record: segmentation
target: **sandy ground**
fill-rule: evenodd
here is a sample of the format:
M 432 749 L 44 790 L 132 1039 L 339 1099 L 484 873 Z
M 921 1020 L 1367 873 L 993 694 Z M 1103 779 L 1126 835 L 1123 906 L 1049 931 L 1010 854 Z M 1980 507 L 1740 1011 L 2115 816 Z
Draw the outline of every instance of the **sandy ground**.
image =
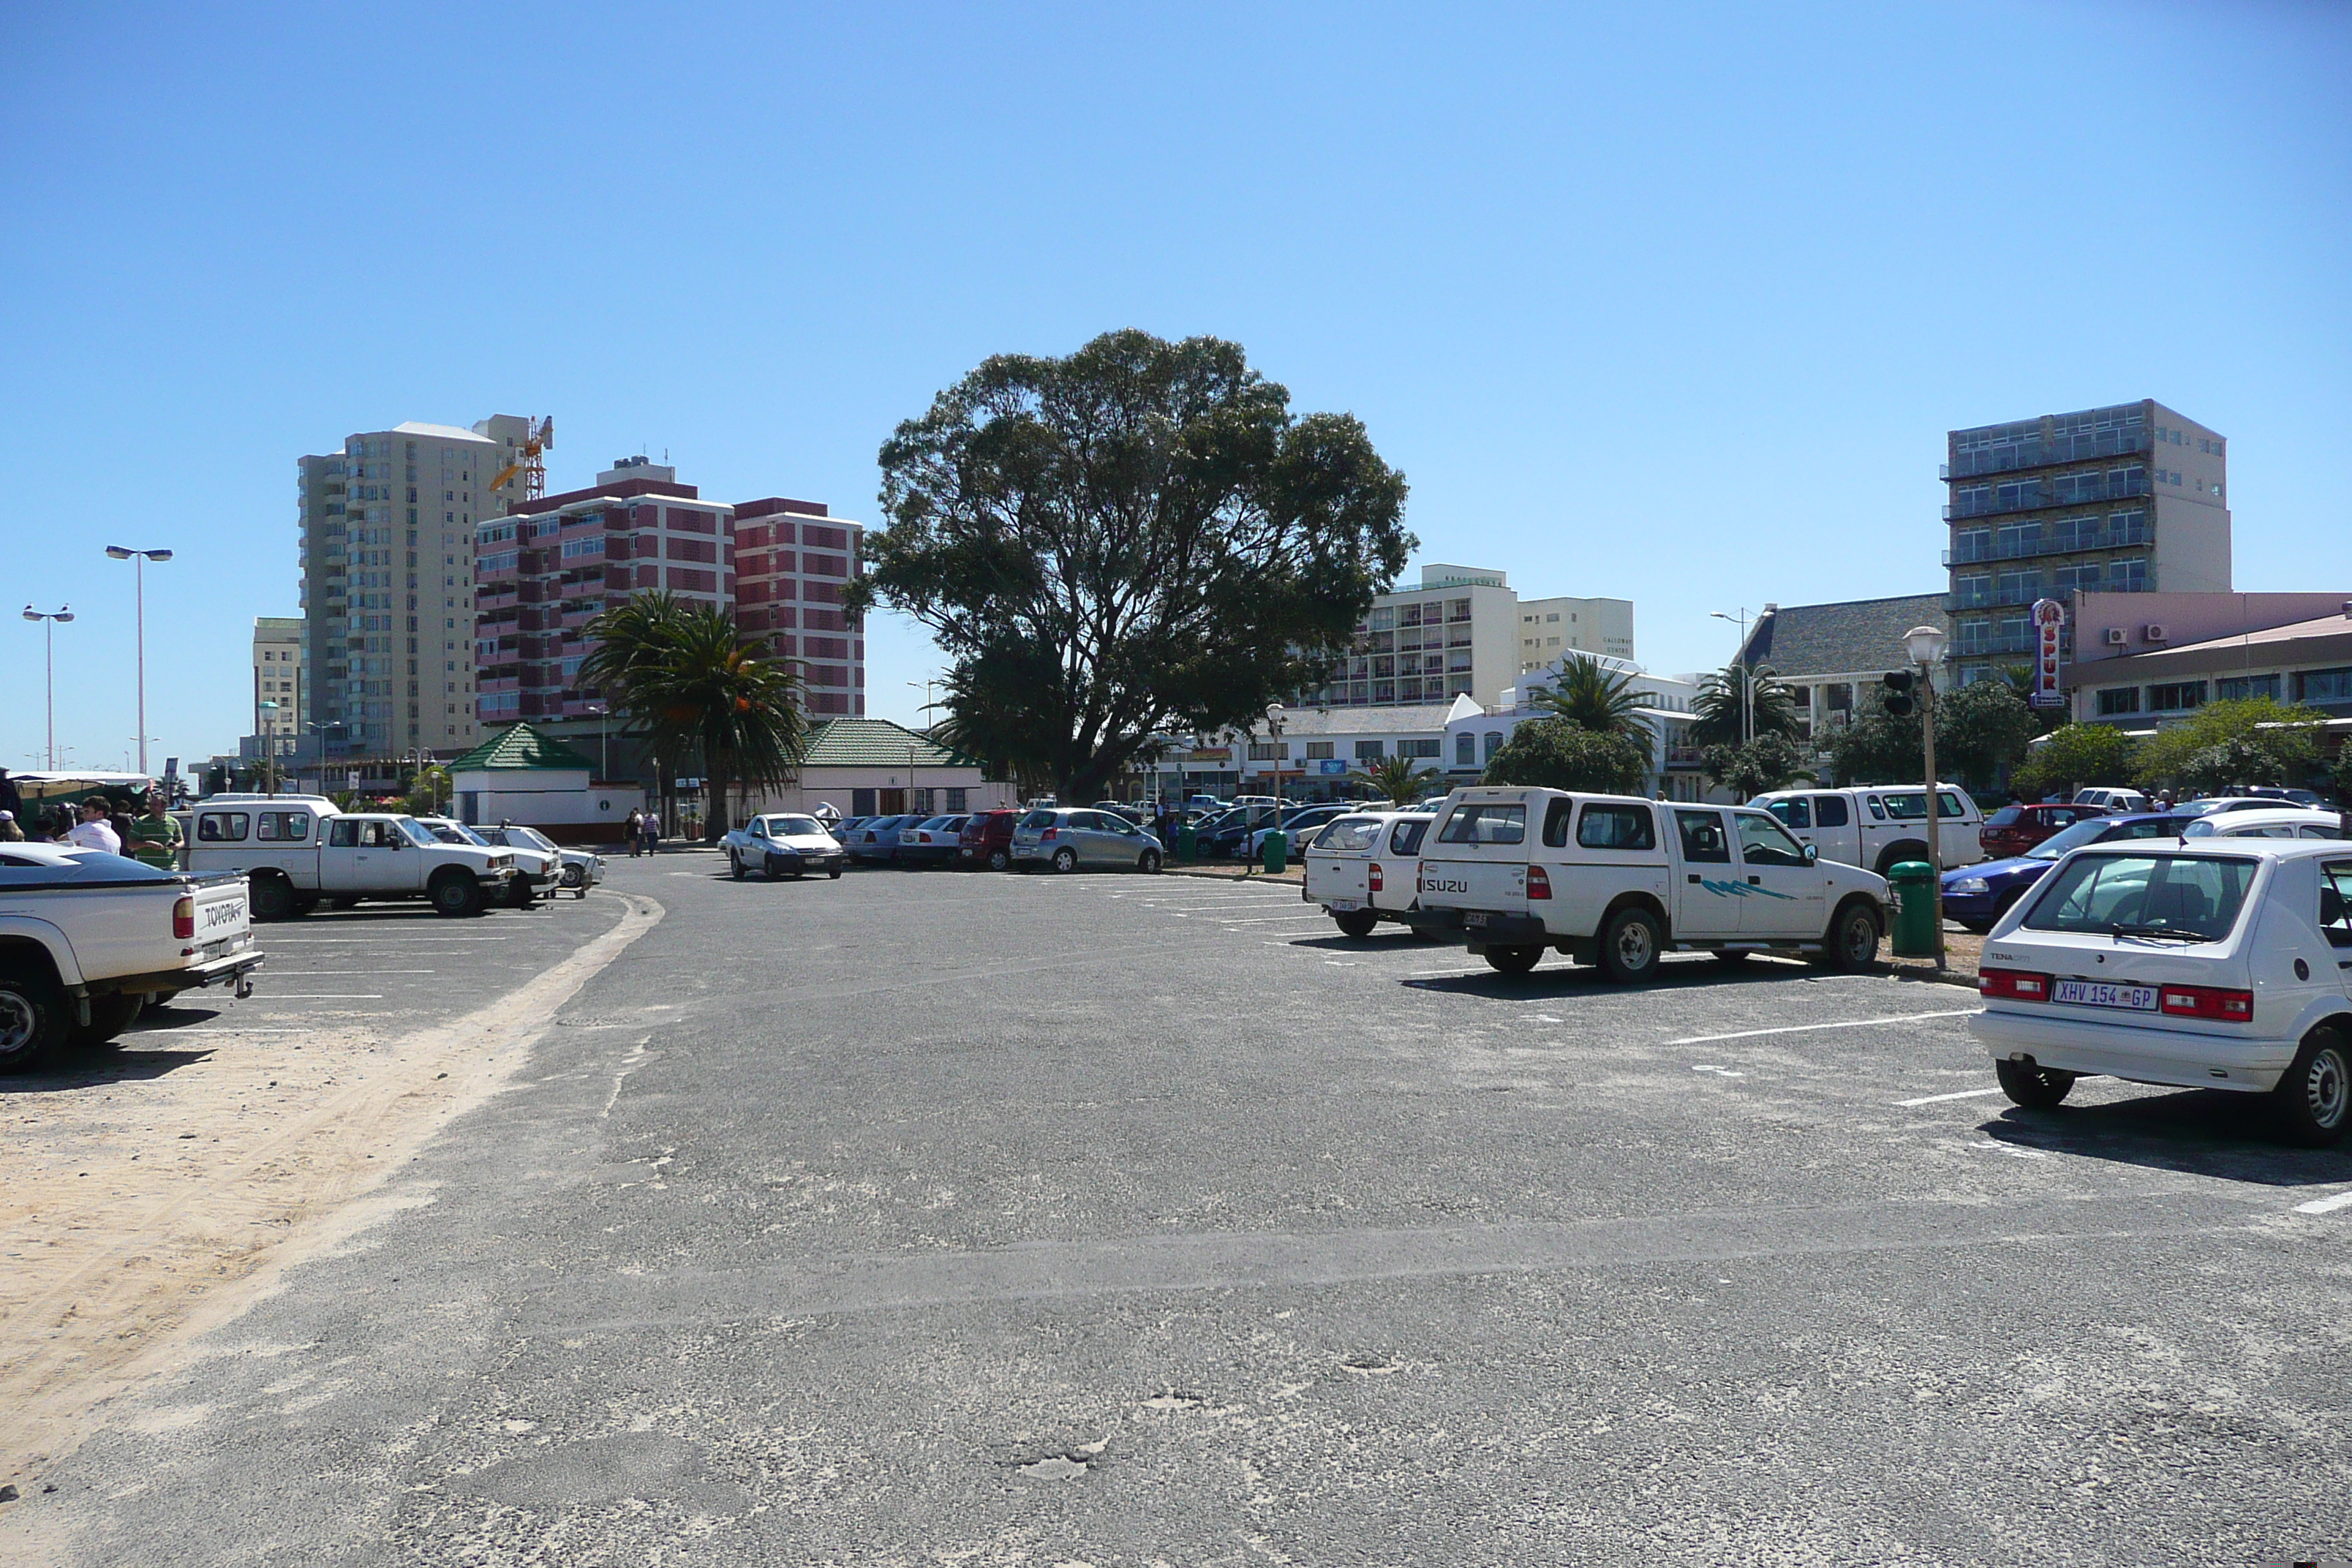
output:
M 619 922 L 498 1001 L 436 1027 L 404 1035 L 352 1026 L 261 1037 L 201 1057 L 154 1035 L 94 1058 L 90 1070 L 13 1084 L 0 1142 L 0 1481 L 23 1485 L 88 1431 L 110 1396 L 175 1363 L 194 1334 L 241 1311 L 282 1272 L 368 1217 L 355 1203 L 451 1118 L 493 1093 L 521 1064 L 556 1007 L 661 918 L 658 903 L 629 895 Z

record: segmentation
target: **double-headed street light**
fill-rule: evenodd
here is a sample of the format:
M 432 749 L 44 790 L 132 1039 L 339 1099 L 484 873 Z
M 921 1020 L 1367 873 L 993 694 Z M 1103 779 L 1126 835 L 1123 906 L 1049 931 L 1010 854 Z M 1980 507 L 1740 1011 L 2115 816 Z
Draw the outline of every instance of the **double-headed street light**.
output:
M 54 733 L 54 680 L 53 631 L 55 623 L 72 621 L 76 616 L 68 605 L 54 612 L 40 612 L 28 603 L 22 612 L 24 619 L 44 623 L 47 700 L 47 766 L 53 771 L 58 766 Z
M 174 554 L 171 549 L 134 550 L 110 544 L 105 548 L 107 555 L 115 560 L 133 560 L 136 584 L 136 629 L 139 740 L 138 764 L 142 775 L 147 773 L 147 740 L 144 714 L 143 663 L 143 565 L 150 560 L 160 563 L 171 560 Z

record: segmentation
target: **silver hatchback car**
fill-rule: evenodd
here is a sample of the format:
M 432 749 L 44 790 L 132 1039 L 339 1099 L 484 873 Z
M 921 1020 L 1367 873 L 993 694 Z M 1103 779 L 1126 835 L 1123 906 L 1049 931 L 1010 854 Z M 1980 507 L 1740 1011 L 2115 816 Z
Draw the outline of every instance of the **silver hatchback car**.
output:
M 1119 816 L 1090 808 L 1052 807 L 1028 811 L 1014 826 L 1010 856 L 1016 869 L 1045 865 L 1059 872 L 1074 872 L 1083 866 L 1129 868 L 1148 873 L 1160 871 L 1165 849 L 1157 837 Z

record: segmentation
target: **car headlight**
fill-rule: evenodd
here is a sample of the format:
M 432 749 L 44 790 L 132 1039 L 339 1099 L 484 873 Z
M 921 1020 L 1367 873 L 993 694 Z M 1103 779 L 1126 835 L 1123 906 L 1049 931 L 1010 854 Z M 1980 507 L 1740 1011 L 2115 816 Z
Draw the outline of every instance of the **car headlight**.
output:
M 1979 877 L 1971 877 L 1958 879 L 1948 885 L 1947 893 L 1965 896 L 1973 895 L 1984 895 L 1990 893 L 1990 886 L 1986 879 Z

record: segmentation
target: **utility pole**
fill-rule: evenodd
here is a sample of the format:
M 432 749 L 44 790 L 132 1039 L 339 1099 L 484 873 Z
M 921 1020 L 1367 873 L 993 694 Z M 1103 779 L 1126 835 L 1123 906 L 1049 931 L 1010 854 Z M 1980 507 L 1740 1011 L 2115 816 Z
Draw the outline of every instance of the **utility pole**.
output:
M 73 621 L 75 615 L 67 605 L 53 612 L 40 612 L 28 603 L 22 613 L 24 619 L 44 623 L 47 704 L 47 767 L 53 771 L 58 767 L 57 752 L 54 737 L 54 664 L 53 634 L 55 623 Z
M 1940 843 L 1941 819 L 1937 775 L 1934 727 L 1935 716 L 1934 669 L 1941 659 L 1947 638 L 1942 631 L 1923 625 L 1906 635 L 1906 651 L 1918 670 L 1925 774 L 1924 800 L 1932 903 L 1936 968 L 1945 969 L 1947 959 L 1941 900 L 1942 856 Z
M 1753 738 L 1753 671 L 1747 662 L 1748 625 L 1750 618 L 1743 605 L 1736 616 L 1721 612 L 1711 612 L 1712 618 L 1721 618 L 1737 625 L 1739 631 L 1739 642 L 1734 661 L 1741 668 L 1743 721 L 1740 740 L 1743 746 Z
M 133 560 L 135 576 L 138 739 L 138 769 L 142 775 L 147 773 L 147 738 L 144 713 L 143 652 L 143 566 L 149 561 L 168 562 L 174 554 L 171 549 L 133 550 L 119 546 L 106 546 L 107 556 L 116 560 Z

